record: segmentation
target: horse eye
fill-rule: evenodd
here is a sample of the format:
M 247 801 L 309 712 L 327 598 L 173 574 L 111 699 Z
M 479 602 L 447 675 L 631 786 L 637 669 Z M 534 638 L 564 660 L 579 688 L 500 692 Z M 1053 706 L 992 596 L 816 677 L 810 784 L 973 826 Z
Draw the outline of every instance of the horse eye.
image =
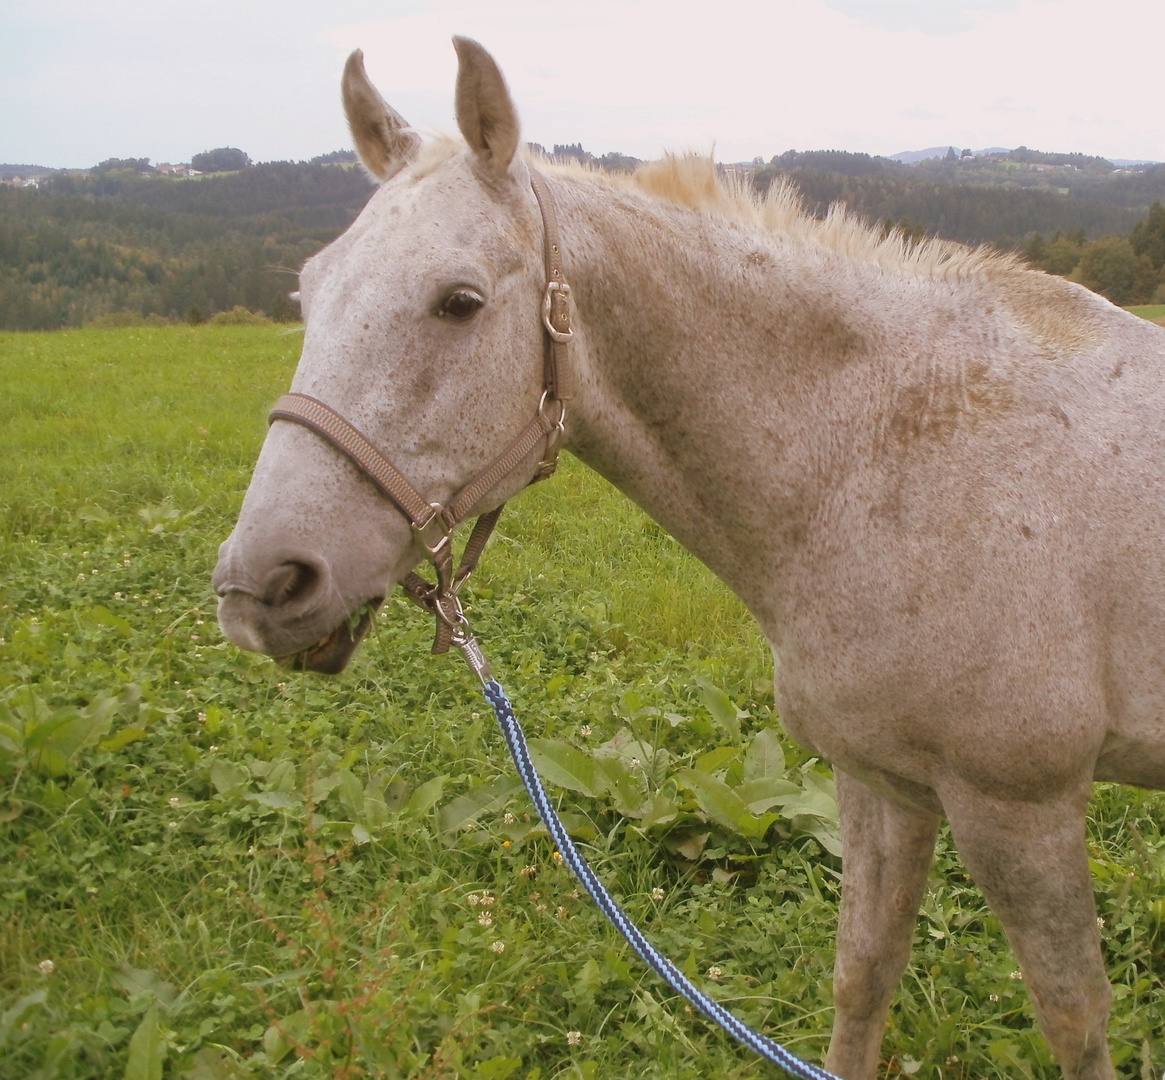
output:
M 443 317 L 449 317 L 459 320 L 467 320 L 477 313 L 485 303 L 484 298 L 475 291 L 467 289 L 459 289 L 448 296 L 441 305 L 438 313 Z

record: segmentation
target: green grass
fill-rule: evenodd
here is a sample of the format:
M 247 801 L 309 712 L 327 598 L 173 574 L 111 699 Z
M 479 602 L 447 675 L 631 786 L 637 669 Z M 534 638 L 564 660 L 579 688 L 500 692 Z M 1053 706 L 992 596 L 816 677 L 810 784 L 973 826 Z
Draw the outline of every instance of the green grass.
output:
M 1147 320 L 1155 321 L 1165 319 L 1165 304 L 1156 304 L 1154 305 L 1147 305 L 1133 306 L 1126 309 L 1131 312 Z
M 686 1010 L 633 957 L 553 858 L 469 674 L 457 660 L 428 657 L 429 622 L 395 598 L 348 672 L 334 679 L 295 677 L 220 640 L 209 582 L 217 545 L 229 531 L 265 428 L 265 407 L 287 386 L 301 339 L 279 327 L 172 327 L 0 336 L 0 506 L 0 866 L 0 1078 L 459 1077 L 478 1079 L 761 1077 L 772 1072 Z M 650 936 L 709 992 L 810 1059 L 821 1060 L 831 1021 L 830 983 L 838 881 L 825 768 L 788 742 L 782 774 L 797 793 L 776 818 L 709 811 L 711 782 L 734 788 L 775 724 L 769 654 L 738 602 L 650 521 L 575 461 L 508 509 L 469 599 L 480 635 L 526 726 L 552 764 L 572 749 L 605 762 L 600 780 L 560 790 L 562 807 L 596 869 Z M 998 926 L 962 870 L 945 834 L 883 1050 L 890 1076 L 1056 1077 Z M 1110 1033 L 1121 1077 L 1162 1073 L 1163 799 L 1105 784 L 1094 799 L 1091 841 L 1115 1003 Z M 647 794 L 675 811 L 655 823 L 636 802 Z

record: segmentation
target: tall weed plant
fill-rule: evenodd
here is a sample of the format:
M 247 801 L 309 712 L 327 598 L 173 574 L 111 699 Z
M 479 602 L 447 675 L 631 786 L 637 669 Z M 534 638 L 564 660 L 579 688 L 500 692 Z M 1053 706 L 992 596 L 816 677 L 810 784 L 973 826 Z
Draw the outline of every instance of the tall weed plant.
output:
M 431 626 L 401 599 L 389 599 L 355 663 L 338 679 L 295 676 L 220 639 L 209 582 L 217 545 L 229 532 L 265 429 L 265 408 L 288 384 L 301 339 L 285 327 L 140 327 L 0 337 L 0 427 L 5 467 L 0 485 L 0 860 L 0 1079 L 59 1078 L 425 1077 L 486 1079 L 763 1077 L 769 1071 L 677 1000 L 643 968 L 579 891 L 531 810 L 471 676 L 455 662 L 428 656 Z M 581 466 L 568 461 L 560 476 L 514 501 L 469 596 L 478 633 L 511 695 L 565 819 L 601 876 L 651 938 L 712 995 L 809 1059 L 821 1060 L 832 1020 L 830 985 L 840 865 L 830 770 L 783 737 L 773 703 L 769 654 L 739 603 L 653 523 Z M 950 1078 L 1056 1077 L 1011 952 L 944 834 L 883 1049 L 886 1074 Z M 1120 1076 L 1148 1078 L 1162 1074 L 1163 799 L 1103 784 L 1094 799 L 1090 846 L 1115 998 L 1111 1034 Z

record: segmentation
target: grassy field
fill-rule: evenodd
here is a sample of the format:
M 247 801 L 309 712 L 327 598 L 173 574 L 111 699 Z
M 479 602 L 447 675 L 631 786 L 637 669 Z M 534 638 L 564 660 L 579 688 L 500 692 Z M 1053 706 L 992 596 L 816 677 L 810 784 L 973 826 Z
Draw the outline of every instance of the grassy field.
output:
M 1153 305 L 1146 305 L 1134 306 L 1127 309 L 1131 312 L 1141 317 L 1151 321 L 1160 322 L 1165 319 L 1165 304 L 1157 304 Z
M 429 622 L 393 599 L 352 667 L 338 678 L 298 677 L 221 641 L 208 582 L 217 545 L 229 531 L 265 428 L 265 408 L 288 384 L 301 338 L 286 327 L 170 327 L 0 336 L 0 506 L 0 1004 L 0 1078 L 456 1077 L 483 1080 L 757 1077 L 773 1074 L 666 993 L 581 896 L 535 821 L 471 677 L 458 660 L 428 657 Z M 564 813 L 599 873 L 651 937 L 711 994 L 806 1057 L 821 1060 L 831 1022 L 830 980 L 839 871 L 829 770 L 772 734 L 771 659 L 738 602 L 652 523 L 576 462 L 514 503 L 487 554 L 470 602 L 478 632 L 558 788 Z M 884 1049 L 888 1075 L 951 1078 L 1055 1077 L 1013 958 L 943 833 L 909 969 L 896 998 Z M 1165 868 L 1163 797 L 1102 785 L 1094 799 L 1090 842 L 1115 1003 L 1110 1033 L 1122 1078 L 1155 1078 L 1163 1072 Z M 748 804 L 740 792 L 762 779 L 777 802 Z

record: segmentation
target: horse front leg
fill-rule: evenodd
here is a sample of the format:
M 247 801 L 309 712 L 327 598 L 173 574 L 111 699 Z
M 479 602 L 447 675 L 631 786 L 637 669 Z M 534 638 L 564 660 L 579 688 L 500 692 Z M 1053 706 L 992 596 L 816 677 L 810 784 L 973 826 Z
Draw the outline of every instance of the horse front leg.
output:
M 876 1074 L 889 1003 L 908 961 L 912 936 L 933 852 L 939 820 L 938 815 L 908 809 L 877 794 L 856 779 L 836 771 L 843 850 L 842 894 L 834 980 L 835 1023 L 825 1067 L 846 1080 L 873 1080 Z
M 962 859 L 1004 927 L 1032 999 L 1042 1031 L 1067 1080 L 1112 1080 L 1114 1073 L 1105 1036 L 1111 993 L 1104 968 L 1085 838 L 1085 812 L 1091 785 L 1045 803 L 1004 801 L 967 789 L 941 793 Z

